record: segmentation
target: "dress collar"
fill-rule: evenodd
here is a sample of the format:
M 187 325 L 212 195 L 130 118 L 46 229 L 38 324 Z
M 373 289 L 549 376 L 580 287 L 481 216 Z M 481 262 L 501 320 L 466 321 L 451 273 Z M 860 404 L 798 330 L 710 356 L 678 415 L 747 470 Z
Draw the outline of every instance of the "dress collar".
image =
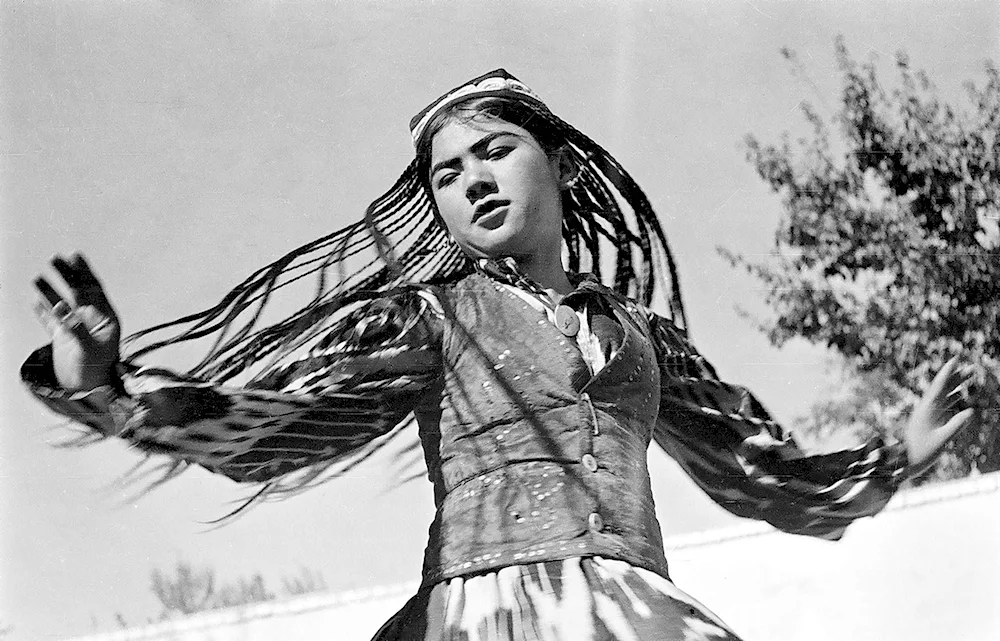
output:
M 477 271 L 486 276 L 496 281 L 519 288 L 525 291 L 547 298 L 548 294 L 540 285 L 524 273 L 518 266 L 514 258 L 509 257 L 501 258 L 483 258 L 475 261 Z M 600 285 L 599 281 L 595 275 L 587 273 L 566 272 L 574 291 L 587 288 L 591 285 Z

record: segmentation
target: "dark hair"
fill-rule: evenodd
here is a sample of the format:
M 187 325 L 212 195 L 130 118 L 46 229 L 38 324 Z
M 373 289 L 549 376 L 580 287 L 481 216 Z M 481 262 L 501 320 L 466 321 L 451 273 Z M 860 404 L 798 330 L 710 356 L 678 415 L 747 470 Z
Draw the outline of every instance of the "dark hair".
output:
M 454 104 L 434 116 L 417 142 L 414 165 L 419 183 L 428 196 L 434 220 L 447 233 L 446 227 L 434 201 L 430 175 L 433 137 L 451 122 L 473 123 L 499 119 L 521 127 L 534 137 L 544 151 L 551 154 L 563 149 L 579 171 L 576 184 L 562 192 L 563 226 L 562 234 L 568 254 L 568 268 L 573 271 L 589 270 L 602 277 L 602 242 L 607 241 L 615 255 L 614 290 L 648 305 L 652 299 L 658 273 L 669 278 L 668 302 L 675 324 L 687 328 L 675 265 L 664 233 L 646 196 L 627 172 L 599 145 L 545 108 L 511 97 L 490 96 L 475 98 Z
M 518 126 L 529 132 L 546 152 L 551 153 L 566 144 L 565 138 L 547 121 L 539 116 L 539 111 L 523 102 L 503 97 L 481 97 L 457 103 L 437 114 L 428 125 L 416 146 L 418 163 L 423 168 L 429 167 L 432 141 L 435 135 L 451 122 L 474 123 L 478 121 L 499 119 Z
M 456 246 L 447 243 L 447 231 L 437 213 L 429 183 L 430 150 L 434 135 L 453 120 L 501 119 L 526 129 L 547 152 L 562 149 L 581 171 L 575 184 L 563 192 L 563 235 L 570 271 L 592 271 L 603 280 L 602 249 L 613 252 L 614 266 L 607 283 L 620 294 L 650 305 L 656 287 L 666 280 L 667 300 L 674 322 L 687 329 L 676 268 L 667 240 L 648 199 L 632 178 L 610 154 L 590 138 L 543 107 L 513 98 L 485 97 L 459 102 L 434 118 L 416 145 L 416 156 L 393 186 L 368 206 L 363 219 L 298 248 L 252 274 L 211 308 L 133 334 L 128 341 L 132 359 L 167 346 L 206 337 L 214 341 L 203 360 L 188 371 L 222 383 L 254 366 L 262 366 L 255 378 L 278 364 L 281 357 L 311 341 L 333 317 L 351 305 L 384 295 L 410 283 L 445 284 L 468 274 L 475 266 Z M 314 280 L 306 304 L 277 322 L 264 322 L 264 308 L 272 309 L 273 294 L 305 279 Z M 152 337 L 168 330 L 173 335 L 157 340 Z M 139 348 L 139 338 L 153 342 Z
M 239 376 L 253 384 L 282 366 L 288 356 L 314 347 L 330 329 L 367 301 L 395 294 L 414 283 L 439 284 L 452 283 L 475 270 L 473 262 L 447 239 L 447 232 L 436 211 L 428 176 L 433 135 L 455 119 L 497 118 L 524 128 L 550 153 L 561 149 L 580 170 L 575 185 L 563 191 L 563 236 L 570 271 L 592 271 L 618 293 L 649 305 L 657 288 L 666 286 L 666 300 L 675 323 L 687 330 L 677 272 L 667 239 L 645 194 L 621 165 L 600 145 L 538 103 L 502 98 L 482 98 L 465 101 L 435 117 L 417 145 L 417 155 L 392 187 L 368 206 L 361 220 L 297 248 L 255 272 L 208 309 L 133 334 L 127 341 L 129 360 L 182 342 L 204 339 L 212 341 L 204 357 L 188 374 L 223 383 Z M 344 458 L 316 463 L 300 471 L 305 476 L 270 481 L 250 502 L 268 495 L 297 491 L 356 465 L 401 432 L 403 423 L 380 440 Z M 614 264 L 610 274 L 602 275 L 602 249 L 611 252 Z M 176 466 L 164 472 L 162 482 L 177 473 Z M 295 306 L 275 302 L 278 293 Z

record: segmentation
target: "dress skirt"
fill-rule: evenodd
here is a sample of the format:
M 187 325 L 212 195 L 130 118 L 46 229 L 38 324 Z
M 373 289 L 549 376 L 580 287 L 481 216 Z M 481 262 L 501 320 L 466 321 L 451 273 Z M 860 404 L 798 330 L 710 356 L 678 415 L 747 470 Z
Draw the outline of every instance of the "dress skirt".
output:
M 593 557 L 575 558 L 506 567 L 493 572 L 454 578 L 419 590 L 376 634 L 372 641 L 739 641 L 738 636 L 706 608 L 662 576 L 622 561 Z

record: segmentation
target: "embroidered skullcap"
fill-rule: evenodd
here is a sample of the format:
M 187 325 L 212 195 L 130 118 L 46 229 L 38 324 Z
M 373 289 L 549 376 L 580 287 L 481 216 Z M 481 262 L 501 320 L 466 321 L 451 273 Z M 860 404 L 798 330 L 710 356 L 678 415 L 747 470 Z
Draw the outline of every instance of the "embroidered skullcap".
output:
M 411 119 L 409 127 L 414 146 L 418 148 L 421 138 L 434 117 L 456 104 L 475 98 L 490 97 L 505 97 L 515 99 L 547 112 L 548 108 L 532 90 L 504 69 L 500 68 L 482 75 L 447 92 L 431 103 Z

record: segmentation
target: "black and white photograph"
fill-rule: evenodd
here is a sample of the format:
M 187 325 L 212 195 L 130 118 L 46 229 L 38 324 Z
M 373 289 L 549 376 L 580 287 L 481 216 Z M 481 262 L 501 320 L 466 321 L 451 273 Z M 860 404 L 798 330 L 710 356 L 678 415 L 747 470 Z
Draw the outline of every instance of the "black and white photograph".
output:
M 1000 5 L 996 0 L 678 0 L 287 0 L 6 0 L 0 11 L 0 641 L 995 641 L 1000 632 Z

